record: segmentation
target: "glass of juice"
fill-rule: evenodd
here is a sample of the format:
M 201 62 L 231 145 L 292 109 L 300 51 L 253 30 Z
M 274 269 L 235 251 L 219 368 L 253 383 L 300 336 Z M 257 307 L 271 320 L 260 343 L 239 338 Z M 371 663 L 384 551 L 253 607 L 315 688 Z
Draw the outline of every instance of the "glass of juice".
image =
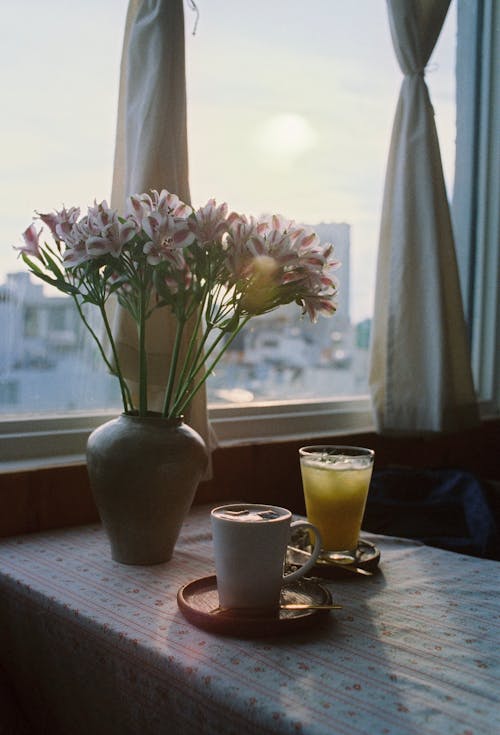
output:
M 355 557 L 372 473 L 375 451 L 365 448 L 346 446 L 317 445 L 300 448 L 299 453 L 307 519 L 319 529 L 323 542 L 321 557 L 326 561 L 352 563 Z

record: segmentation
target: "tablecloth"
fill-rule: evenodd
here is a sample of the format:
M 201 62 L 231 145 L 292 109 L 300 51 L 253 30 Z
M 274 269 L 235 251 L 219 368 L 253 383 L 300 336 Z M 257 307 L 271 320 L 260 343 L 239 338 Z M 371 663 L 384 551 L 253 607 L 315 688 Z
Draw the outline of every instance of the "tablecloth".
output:
M 367 535 L 381 550 L 380 572 L 369 578 L 348 575 L 325 583 L 343 609 L 329 613 L 310 629 L 281 637 L 257 639 L 229 638 L 206 632 L 188 623 L 177 607 L 176 592 L 185 582 L 214 573 L 208 506 L 197 506 L 189 513 L 171 562 L 149 567 L 124 566 L 111 560 L 106 535 L 97 525 L 0 540 L 0 659 L 41 731 L 55 735 L 204 735 L 287 735 L 493 735 L 500 731 L 499 705 L 500 685 L 498 563 L 431 548 L 409 540 Z

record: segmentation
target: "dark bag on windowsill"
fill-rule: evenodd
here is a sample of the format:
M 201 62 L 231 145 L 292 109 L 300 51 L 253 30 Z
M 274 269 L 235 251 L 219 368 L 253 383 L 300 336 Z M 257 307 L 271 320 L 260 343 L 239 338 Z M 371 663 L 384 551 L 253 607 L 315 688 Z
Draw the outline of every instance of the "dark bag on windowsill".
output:
M 498 520 L 495 516 L 493 496 L 495 489 L 482 482 L 472 474 L 458 470 L 449 469 L 437 470 L 421 470 L 413 468 L 391 468 L 374 472 L 362 529 L 372 532 L 415 539 L 429 545 L 483 558 L 500 559 L 500 537 Z

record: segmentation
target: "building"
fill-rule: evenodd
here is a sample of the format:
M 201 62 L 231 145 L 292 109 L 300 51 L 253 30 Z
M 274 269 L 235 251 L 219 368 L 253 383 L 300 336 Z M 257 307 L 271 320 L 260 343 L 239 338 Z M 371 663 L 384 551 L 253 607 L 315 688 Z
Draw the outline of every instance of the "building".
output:
M 0 285 L 0 412 L 4 414 L 72 410 L 82 410 L 105 405 L 118 405 L 115 396 L 115 378 L 105 372 L 71 298 L 63 295 L 46 296 L 42 284 L 33 283 L 27 271 L 8 274 L 5 284 Z

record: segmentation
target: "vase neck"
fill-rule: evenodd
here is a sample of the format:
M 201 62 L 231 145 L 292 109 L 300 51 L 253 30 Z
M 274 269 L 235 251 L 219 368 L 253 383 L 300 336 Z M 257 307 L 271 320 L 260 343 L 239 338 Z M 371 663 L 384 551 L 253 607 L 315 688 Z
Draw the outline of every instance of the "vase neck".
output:
M 146 415 L 142 416 L 135 412 L 124 412 L 120 415 L 127 420 L 139 423 L 149 423 L 156 422 L 160 423 L 164 426 L 168 425 L 171 426 L 180 426 L 183 422 L 183 416 L 173 417 L 171 418 L 163 417 L 160 412 L 148 411 Z

